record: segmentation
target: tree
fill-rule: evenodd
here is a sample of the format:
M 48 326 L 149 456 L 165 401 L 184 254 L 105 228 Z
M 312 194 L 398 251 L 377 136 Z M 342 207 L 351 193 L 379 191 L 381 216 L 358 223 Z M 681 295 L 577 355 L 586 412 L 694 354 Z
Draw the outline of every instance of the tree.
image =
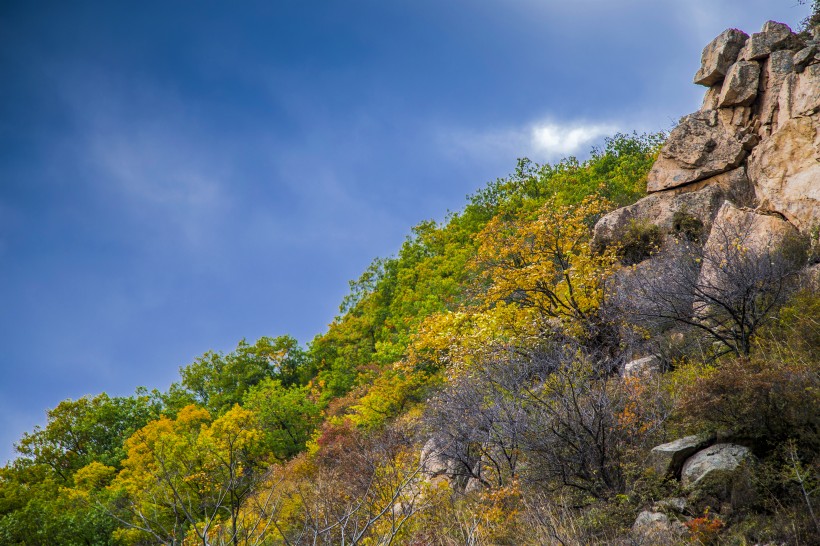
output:
M 48 420 L 45 428 L 35 427 L 34 432 L 25 434 L 15 448 L 23 457 L 35 463 L 48 465 L 62 481 L 69 482 L 75 471 L 95 460 L 116 467 L 124 456 L 122 448 L 123 440 L 157 414 L 158 409 L 143 392 L 131 397 L 110 397 L 104 393 L 96 396 L 88 396 L 73 400 L 65 400 L 47 412 Z
M 440 456 L 449 461 L 448 471 L 462 487 L 469 478 L 495 490 L 518 483 L 548 490 L 570 490 L 580 497 L 606 498 L 626 490 L 630 471 L 625 463 L 634 453 L 645 452 L 658 437 L 659 428 L 670 412 L 664 398 L 654 387 L 603 373 L 610 366 L 596 362 L 596 354 L 586 354 L 582 345 L 568 338 L 544 341 L 536 348 L 507 347 L 483 358 L 450 380 L 450 384 L 430 404 L 424 421 Z
M 173 385 L 165 398 L 167 407 L 178 409 L 192 403 L 205 407 L 213 414 L 218 416 L 240 403 L 247 391 L 265 379 L 277 379 L 285 385 L 305 384 L 309 379 L 310 373 L 306 368 L 307 357 L 296 340 L 288 335 L 275 338 L 263 337 L 250 346 L 244 339 L 240 341 L 235 351 L 227 354 L 209 351 L 199 357 L 190 365 L 180 368 L 181 382 Z
M 615 268 L 618 259 L 614 248 L 597 252 L 590 246 L 591 227 L 596 219 L 611 207 L 608 202 L 592 195 L 574 206 L 562 206 L 554 199 L 548 200 L 535 215 L 521 214 L 511 217 L 500 215 L 494 218 L 479 235 L 480 245 L 474 267 L 479 271 L 487 292 L 483 296 L 488 305 L 504 304 L 517 306 L 526 312 L 518 320 L 522 323 L 534 323 L 538 330 L 549 330 L 549 320 L 557 320 L 565 330 L 574 334 L 594 339 L 601 331 L 599 310 L 604 297 L 604 281 Z
M 243 505 L 266 476 L 267 466 L 262 446 L 263 435 L 252 412 L 236 406 L 212 422 L 209 412 L 193 405 L 182 409 L 174 420 L 164 416 L 147 424 L 126 441 L 127 457 L 123 462 L 123 468 L 110 487 L 117 497 L 112 512 L 127 529 L 118 534 L 122 540 L 137 542 L 147 537 L 171 545 L 182 544 L 186 536 L 193 535 L 204 546 L 209 546 L 215 529 L 229 529 L 230 543 L 237 545 L 244 541 L 243 530 L 238 524 Z
M 295 477 L 288 486 L 289 493 L 286 503 L 291 507 L 289 519 L 277 524 L 284 543 L 290 545 L 351 545 L 370 544 L 387 546 L 401 539 L 412 518 L 420 512 L 429 508 L 436 500 L 435 495 L 431 495 L 420 480 L 422 466 L 417 453 L 408 438 L 398 430 L 390 427 L 369 435 L 361 434 L 347 423 L 332 424 L 326 422 L 317 441 L 318 449 L 316 453 L 296 459 L 290 463 L 289 474 Z
M 734 222 L 723 222 L 714 224 L 707 243 L 702 247 L 689 241 L 679 240 L 662 252 L 621 275 L 614 292 L 619 295 L 616 305 L 636 322 L 653 330 L 663 330 L 673 324 L 680 324 L 696 329 L 721 346 L 724 352 L 747 357 L 753 348 L 752 337 L 786 300 L 792 288 L 795 275 L 805 263 L 806 255 L 800 238 L 789 234 L 780 241 L 773 240 L 756 225 L 753 215 L 748 214 Z
M 265 449 L 271 453 L 279 460 L 283 462 L 303 451 L 315 428 L 320 421 L 322 414 L 320 405 L 314 401 L 310 391 L 307 387 L 292 386 L 286 389 L 279 380 L 266 379 L 247 393 L 244 400 L 244 407 L 254 412 L 258 425 L 264 432 Z

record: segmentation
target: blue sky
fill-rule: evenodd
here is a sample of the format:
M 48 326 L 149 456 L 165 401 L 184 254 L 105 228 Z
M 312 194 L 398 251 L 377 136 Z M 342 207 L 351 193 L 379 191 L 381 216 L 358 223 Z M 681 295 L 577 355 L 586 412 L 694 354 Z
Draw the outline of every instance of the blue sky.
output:
M 704 45 L 726 27 L 757 31 L 768 18 L 796 26 L 809 10 L 794 0 L 389 0 L 281 0 L 273 2 L 29 2 L 8 0 L 0 4 L 0 385 L 0 462 L 12 456 L 12 442 L 45 420 L 45 410 L 63 399 L 101 392 L 128 395 L 139 385 L 164 389 L 177 378 L 178 369 L 209 349 L 230 351 L 240 339 L 289 333 L 304 342 L 326 329 L 348 287 L 374 257 L 392 255 L 415 223 L 461 208 L 465 195 L 513 170 L 518 156 L 546 162 L 571 153 L 582 156 L 612 132 L 668 130 L 677 118 L 698 108 L 704 90 L 690 83 Z

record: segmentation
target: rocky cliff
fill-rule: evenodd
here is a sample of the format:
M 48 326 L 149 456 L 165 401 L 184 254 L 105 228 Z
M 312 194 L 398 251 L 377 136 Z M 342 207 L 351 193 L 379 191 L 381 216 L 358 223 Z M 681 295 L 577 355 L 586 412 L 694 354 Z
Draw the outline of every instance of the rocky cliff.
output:
M 595 238 L 600 245 L 622 240 L 634 224 L 653 225 L 668 233 L 682 230 L 678 223 L 682 217 L 690 218 L 700 230 L 697 239 L 708 256 L 710 247 L 721 244 L 719 231 L 725 235 L 726 226 L 745 233 L 744 247 L 763 255 L 762 247 L 778 245 L 799 233 L 816 241 L 820 224 L 820 26 L 811 33 L 796 34 L 784 24 L 771 21 L 751 36 L 737 29 L 727 29 L 704 48 L 694 83 L 708 87 L 700 110 L 684 117 L 670 134 L 647 178 L 648 197 L 604 216 L 595 226 Z M 682 497 L 662 500 L 640 513 L 632 529 L 635 535 L 650 543 L 672 543 L 686 535 L 687 509 L 691 512 L 690 501 L 711 495 L 714 506 L 725 505 L 724 515 L 755 498 L 749 476 L 757 461 L 741 438 L 729 438 L 736 443 L 716 443 L 715 437 L 692 436 L 654 447 L 650 457 L 659 475 L 680 481 Z M 660 357 L 653 355 L 627 363 L 624 376 L 642 378 L 661 371 Z M 700 272 L 699 285 L 715 287 L 718 283 L 705 260 Z M 649 259 L 639 267 L 649 269 L 655 259 Z
M 694 83 L 708 87 L 700 110 L 684 117 L 671 133 L 648 177 L 648 196 L 633 205 L 617 210 L 603 218 L 596 227 L 596 239 L 603 244 L 621 236 L 633 220 L 641 220 L 671 231 L 675 213 L 684 210 L 697 217 L 708 232 L 720 210 L 729 215 L 731 210 L 723 206 L 726 201 L 755 215 L 768 217 L 765 224 L 783 224 L 779 231 L 785 232 L 793 228 L 807 235 L 820 224 L 820 26 L 811 33 L 795 34 L 786 24 L 769 21 L 760 32 L 749 35 L 737 29 L 727 29 L 704 48 L 700 68 L 694 78 Z

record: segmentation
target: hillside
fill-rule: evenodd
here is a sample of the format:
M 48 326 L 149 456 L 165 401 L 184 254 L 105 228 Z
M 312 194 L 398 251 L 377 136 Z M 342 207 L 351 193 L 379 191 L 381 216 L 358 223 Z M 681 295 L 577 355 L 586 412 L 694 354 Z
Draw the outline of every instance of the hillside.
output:
M 669 135 L 615 135 L 585 161 L 570 158 L 544 166 L 522 159 L 511 176 L 486 185 L 444 221 L 417 224 L 395 257 L 375 260 L 351 287 L 333 324 L 304 348 L 288 335 L 241 342 L 231 354 L 208 352 L 180 370 L 180 379 L 163 392 L 140 390 L 130 397 L 96 396 L 64 401 L 48 413 L 48 424 L 21 437 L 17 459 L 0 470 L 0 544 L 233 544 L 237 545 L 358 544 L 820 544 L 820 26 L 798 34 L 773 21 L 755 34 L 729 29 L 706 46 L 694 83 L 707 87 L 702 109 L 683 118 Z

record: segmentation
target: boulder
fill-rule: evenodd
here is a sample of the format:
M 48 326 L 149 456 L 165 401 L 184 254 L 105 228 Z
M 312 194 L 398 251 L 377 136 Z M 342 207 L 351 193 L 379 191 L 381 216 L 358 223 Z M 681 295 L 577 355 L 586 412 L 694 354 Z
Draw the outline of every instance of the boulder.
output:
M 754 61 L 737 61 L 729 70 L 724 81 L 718 102 L 718 106 L 721 108 L 736 106 L 747 106 L 751 105 L 757 96 L 760 74 L 760 65 Z
M 430 439 L 425 444 L 421 451 L 420 458 L 423 471 L 430 477 L 435 477 L 447 473 L 449 469 L 449 461 L 442 453 L 434 439 Z
M 703 49 L 701 61 L 701 66 L 694 78 L 694 83 L 707 86 L 711 86 L 723 80 L 729 68 L 736 60 L 741 49 L 744 45 L 748 38 L 747 34 L 736 29 L 728 29 L 722 33 Z
M 699 222 L 705 236 L 708 232 L 717 213 L 724 201 L 729 200 L 741 206 L 748 206 L 753 203 L 755 194 L 744 168 L 739 168 L 693 184 L 664 191 L 653 193 L 629 206 L 618 209 L 604 216 L 595 224 L 593 241 L 595 245 L 604 246 L 622 237 L 633 220 L 639 220 L 659 226 L 664 231 L 673 232 L 681 228 L 675 224 L 676 215 L 685 214 Z
M 474 492 L 480 492 L 483 488 L 482 481 L 474 477 L 468 478 L 468 480 L 464 489 L 464 494 L 470 494 Z
M 781 214 L 802 232 L 808 232 L 820 223 L 820 114 L 810 117 L 799 117 L 785 121 L 781 127 L 755 149 L 748 161 L 748 174 L 754 186 L 760 209 Z M 816 89 L 820 91 L 820 81 Z
M 793 55 L 793 64 L 797 72 L 802 72 L 806 66 L 814 62 L 817 51 L 816 45 L 812 43 L 799 51 Z
M 687 460 L 682 469 L 682 485 L 689 489 L 695 489 L 722 500 L 730 498 L 735 490 L 749 488 L 750 475 L 747 471 L 750 465 L 754 464 L 755 460 L 754 456 L 748 448 L 737 444 L 721 443 L 709 447 L 698 452 Z
M 689 508 L 689 504 L 686 498 L 682 497 L 671 498 L 663 499 L 654 503 L 652 506 L 652 511 L 667 513 L 684 514 Z
M 623 376 L 629 378 L 633 378 L 646 377 L 653 374 L 658 373 L 662 370 L 662 362 L 661 358 L 655 355 L 651 355 L 646 357 L 630 361 L 625 366 Z
M 678 521 L 670 518 L 665 514 L 660 512 L 642 511 L 637 517 L 632 527 L 632 533 L 641 541 L 637 544 L 667 544 L 676 543 L 685 533 L 686 529 L 684 525 Z
M 722 121 L 716 110 L 703 110 L 685 117 L 671 132 L 648 176 L 647 191 L 654 192 L 688 184 L 737 168 L 747 156 L 749 150 L 754 144 L 745 130 L 729 125 Z
M 738 58 L 742 60 L 753 60 L 765 58 L 775 51 L 796 48 L 801 44 L 798 38 L 787 25 L 773 21 L 769 21 L 764 24 L 761 33 L 754 33 L 745 43 L 743 48 L 739 53 Z
M 678 439 L 678 440 L 657 446 L 650 451 L 650 463 L 658 474 L 664 476 L 676 476 L 680 475 L 681 469 L 688 458 L 694 454 L 708 446 L 714 442 L 714 436 L 700 435 L 694 435 Z

